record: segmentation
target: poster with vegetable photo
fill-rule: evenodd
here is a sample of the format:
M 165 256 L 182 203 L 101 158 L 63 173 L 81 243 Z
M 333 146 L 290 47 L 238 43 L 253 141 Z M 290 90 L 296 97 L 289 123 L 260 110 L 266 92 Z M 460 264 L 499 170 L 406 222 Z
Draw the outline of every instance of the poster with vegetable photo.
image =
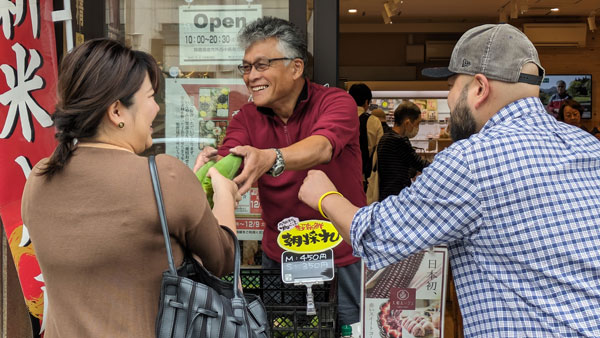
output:
M 199 152 L 206 146 L 216 147 L 222 143 L 228 123 L 234 112 L 240 109 L 242 105 L 248 102 L 249 93 L 242 79 L 183 79 L 176 78 L 165 80 L 165 113 L 164 134 L 165 152 L 180 159 L 191 168 Z

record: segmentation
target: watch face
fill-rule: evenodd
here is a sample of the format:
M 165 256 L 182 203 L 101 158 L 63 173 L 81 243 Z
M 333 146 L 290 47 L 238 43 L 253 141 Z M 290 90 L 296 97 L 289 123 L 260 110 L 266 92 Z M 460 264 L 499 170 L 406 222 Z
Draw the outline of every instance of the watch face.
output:
M 277 165 L 277 166 L 273 168 L 272 172 L 272 176 L 276 177 L 282 174 L 284 170 L 284 166 L 282 165 Z

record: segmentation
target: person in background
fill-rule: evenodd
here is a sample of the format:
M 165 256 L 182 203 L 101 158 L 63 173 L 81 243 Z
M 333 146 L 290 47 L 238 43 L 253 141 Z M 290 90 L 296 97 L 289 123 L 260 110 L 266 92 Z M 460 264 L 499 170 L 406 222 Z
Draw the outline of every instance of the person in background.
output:
M 593 130 L 592 128 L 591 134 L 595 136 L 599 141 L 600 139 L 600 129 L 599 129 L 596 127 L 595 126 Z
M 585 109 L 576 101 L 572 99 L 565 99 L 562 103 L 559 110 L 557 117 L 558 120 L 566 123 L 580 128 L 586 131 L 588 131 L 585 126 L 581 125 L 581 117 Z
M 407 101 L 400 104 L 396 109 L 394 113 L 394 127 L 381 138 L 377 148 L 377 169 L 379 176 L 379 195 L 378 200 L 381 201 L 391 195 L 398 195 L 403 188 L 411 185 L 411 181 L 430 163 L 420 157 L 412 147 L 409 138 L 415 137 L 418 133 L 421 120 L 421 112 L 418 106 L 412 102 Z
M 383 134 L 383 128 L 378 118 L 372 115 L 367 111 L 372 98 L 372 93 L 369 87 L 366 84 L 360 83 L 358 84 L 354 84 L 349 88 L 349 93 L 354 99 L 356 103 L 359 119 L 359 139 L 362 162 L 363 184 L 364 191 L 367 192 L 368 179 L 371 174 L 374 150 L 380 139 Z
M 371 111 L 371 115 L 376 116 L 374 117 L 378 118 L 381 123 L 383 130 L 383 134 L 389 132 L 392 128 L 387 124 L 387 120 L 385 112 L 381 109 L 377 108 Z
M 550 98 L 548 103 L 546 107 L 547 111 L 556 118 L 558 117 L 558 113 L 560 108 L 563 101 L 567 99 L 571 99 L 571 96 L 567 93 L 566 88 L 566 84 L 562 79 L 556 82 L 557 93 L 553 94 Z
M 307 52 L 305 39 L 296 26 L 285 20 L 272 17 L 263 17 L 249 24 L 240 32 L 238 41 L 245 52 L 242 63 L 239 67 L 245 83 L 253 97 L 253 102 L 245 104 L 230 122 L 223 143 L 218 152 L 212 148 L 204 148 L 198 156 L 194 170 L 199 168 L 210 159 L 217 159 L 230 153 L 245 157 L 243 170 L 234 179 L 243 195 L 257 181 L 263 219 L 266 223 L 262 241 L 262 264 L 264 268 L 279 268 L 283 251 L 277 243 L 278 223 L 290 217 L 296 217 L 300 220 L 324 220 L 320 213 L 307 206 L 298 199 L 298 192 L 308 170 L 312 168 L 325 171 L 352 202 L 358 205 L 366 205 L 366 198 L 362 186 L 358 123 L 355 104 L 350 95 L 341 89 L 325 87 L 310 81 L 303 75 Z M 334 250 L 338 281 L 338 317 L 340 325 L 351 324 L 359 321 L 361 261 L 352 255 L 352 248 L 346 243 L 340 243 Z
M 61 64 L 58 83 L 58 101 L 53 117 L 58 145 L 50 158 L 45 158 L 35 165 L 25 185 L 22 200 L 22 218 L 27 227 L 38 258 L 47 292 L 43 322 L 46 338 L 65 337 L 154 337 L 162 273 L 168 268 L 164 240 L 149 171 L 148 159 L 139 155 L 152 145 L 152 124 L 160 108 L 153 98 L 158 90 L 160 71 L 153 57 L 141 51 L 134 51 L 114 40 L 98 39 L 85 42 L 66 55 Z M 208 172 L 213 182 L 215 207 L 211 211 L 200 183 L 192 171 L 181 161 L 168 155 L 158 155 L 156 159 L 175 261 L 180 266 L 186 250 L 199 257 L 205 267 L 215 275 L 221 276 L 233 271 L 234 249 L 232 238 L 227 232 L 236 230 L 234 211 L 236 202 L 241 198 L 235 184 L 212 169 Z
M 359 209 L 339 194 L 322 195 L 337 188 L 324 173 L 318 170 L 310 171 L 298 195 L 310 207 L 323 209 L 346 240 L 352 243 L 355 255 L 362 257 L 370 270 L 379 269 L 435 245 L 447 244 L 466 337 L 600 337 L 600 245 L 600 217 L 600 142 L 579 128 L 563 124 L 548 114 L 539 98 L 539 87 L 544 75 L 535 46 L 519 29 L 507 24 L 477 26 L 467 31 L 456 44 L 448 67 L 422 70 L 423 75 L 448 79 L 451 134 L 454 143 L 436 155 L 434 160 L 412 184 L 397 195 Z

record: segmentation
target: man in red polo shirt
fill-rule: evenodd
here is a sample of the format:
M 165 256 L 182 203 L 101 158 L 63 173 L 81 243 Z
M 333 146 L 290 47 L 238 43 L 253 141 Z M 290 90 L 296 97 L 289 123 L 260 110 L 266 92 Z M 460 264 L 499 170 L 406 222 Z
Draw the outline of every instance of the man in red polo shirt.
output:
M 239 35 L 239 42 L 245 50 L 243 62 L 239 67 L 245 82 L 253 98 L 253 102 L 244 105 L 230 122 L 224 141 L 218 152 L 220 158 L 230 152 L 244 157 L 244 169 L 234 180 L 239 185 L 241 195 L 248 191 L 254 182 L 258 181 L 259 195 L 263 211 L 262 217 L 266 224 L 262 242 L 264 268 L 279 268 L 282 251 L 276 241 L 278 234 L 277 224 L 283 219 L 293 216 L 301 220 L 324 219 L 321 215 L 298 199 L 299 189 L 309 169 L 323 170 L 334 182 L 344 196 L 358 205 L 366 205 L 366 198 L 362 186 L 359 128 L 355 102 L 345 91 L 312 83 L 304 76 L 304 67 L 307 59 L 306 44 L 302 34 L 289 22 L 278 18 L 264 17 L 246 26 Z M 338 271 L 338 317 L 340 325 L 351 324 L 359 321 L 360 291 L 360 263 L 358 258 L 354 257 L 350 246 L 343 242 L 334 249 L 335 261 Z M 202 151 L 198 158 L 195 170 L 218 153 L 208 148 Z

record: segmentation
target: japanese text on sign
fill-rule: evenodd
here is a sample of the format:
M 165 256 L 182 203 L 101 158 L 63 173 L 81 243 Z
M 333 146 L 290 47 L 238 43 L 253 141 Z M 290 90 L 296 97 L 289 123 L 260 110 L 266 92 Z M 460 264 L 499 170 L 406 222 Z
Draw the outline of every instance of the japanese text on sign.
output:
M 301 221 L 298 225 L 291 229 L 280 232 L 277 240 L 280 247 L 286 250 L 297 253 L 318 252 L 335 247 L 343 240 L 331 222 L 316 220 L 309 221 Z
M 243 240 L 262 240 L 262 236 L 265 226 L 265 222 L 261 219 L 244 219 L 236 218 L 237 233 L 238 239 Z

